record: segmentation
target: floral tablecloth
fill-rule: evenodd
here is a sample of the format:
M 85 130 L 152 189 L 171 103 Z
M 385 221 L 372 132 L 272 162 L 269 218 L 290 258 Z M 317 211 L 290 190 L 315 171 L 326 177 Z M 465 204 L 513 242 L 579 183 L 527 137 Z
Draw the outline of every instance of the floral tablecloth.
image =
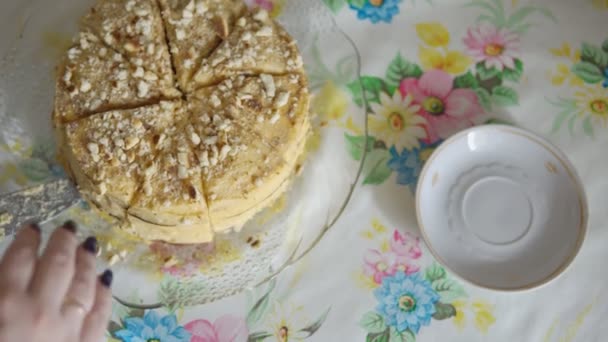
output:
M 307 257 L 272 282 L 245 293 L 200 307 L 147 310 L 132 310 L 116 303 L 107 341 L 227 342 L 232 341 L 508 341 L 607 341 L 608 325 L 603 322 L 608 312 L 608 273 L 603 271 L 607 257 L 608 158 L 608 0 L 323 0 L 338 24 L 357 46 L 362 63 L 360 73 L 338 65 L 325 65 L 321 58 L 307 67 L 316 96 L 312 105 L 325 124 L 344 128 L 344 148 L 358 161 L 367 148 L 367 158 L 360 185 L 346 212 L 330 233 Z M 539 289 L 518 293 L 500 293 L 477 288 L 460 280 L 435 261 L 421 239 L 414 213 L 414 189 L 423 163 L 442 141 L 463 128 L 492 121 L 522 126 L 548 138 L 565 151 L 583 179 L 590 205 L 589 234 L 577 259 L 561 277 Z M 0 178 L 44 178 L 37 167 L 29 165 L 5 168 Z M 368 138 L 352 118 L 363 110 L 370 112 Z M 280 16 L 282 0 L 250 0 Z M 45 160 L 45 151 L 39 151 L 32 164 Z

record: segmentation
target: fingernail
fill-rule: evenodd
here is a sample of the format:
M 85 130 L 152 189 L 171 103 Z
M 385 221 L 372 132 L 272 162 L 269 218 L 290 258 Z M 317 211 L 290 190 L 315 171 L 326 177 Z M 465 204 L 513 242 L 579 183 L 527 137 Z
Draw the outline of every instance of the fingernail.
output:
M 82 246 L 84 249 L 92 254 L 96 254 L 98 249 L 98 242 L 96 238 L 94 237 L 89 237 L 83 242 Z
M 99 277 L 101 284 L 107 288 L 110 288 L 113 280 L 113 273 L 111 270 L 107 270 L 103 272 L 103 274 Z
M 70 220 L 69 220 L 65 222 L 62 227 L 67 230 L 73 233 L 76 233 L 77 227 L 76 223 L 74 221 Z
M 30 222 L 26 224 L 28 225 L 28 226 L 35 231 L 39 233 L 41 232 L 41 229 L 38 223 L 34 222 Z

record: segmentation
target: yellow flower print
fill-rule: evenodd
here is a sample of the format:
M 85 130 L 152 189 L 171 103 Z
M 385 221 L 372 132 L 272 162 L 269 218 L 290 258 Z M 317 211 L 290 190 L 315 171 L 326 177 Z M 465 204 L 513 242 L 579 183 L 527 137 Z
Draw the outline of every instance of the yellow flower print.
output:
M 472 63 L 472 61 L 469 57 L 462 53 L 457 51 L 448 51 L 444 54 L 438 50 L 431 48 L 427 48 L 423 46 L 419 46 L 419 59 L 422 65 L 425 70 L 431 70 L 436 69 L 444 71 L 451 74 L 460 74 L 465 72 Z
M 599 9 L 608 9 L 608 0 L 592 0 L 593 6 Z
M 569 59 L 572 63 L 576 63 L 580 61 L 581 57 L 581 51 L 577 49 L 573 51 L 571 48 L 569 43 L 565 42 L 564 42 L 560 48 L 556 48 L 550 49 L 550 51 L 554 56 L 559 57 L 565 57 Z
M 448 45 L 450 41 L 450 36 L 448 31 L 442 24 L 434 22 L 428 23 L 420 23 L 416 25 L 416 31 L 420 39 L 430 46 L 435 47 L 444 47 Z
M 320 115 L 325 120 L 340 120 L 344 115 L 348 105 L 348 100 L 343 91 L 335 85 L 333 81 L 327 81 L 320 91 L 314 98 L 312 105 L 313 111 Z
M 476 328 L 485 334 L 488 330 L 489 326 L 495 323 L 495 318 L 492 313 L 493 307 L 489 304 L 480 300 L 476 300 L 478 301 L 473 301 L 472 305 L 473 311 L 475 315 L 475 321 L 474 321 Z
M 584 85 L 583 80 L 578 77 L 573 73 L 571 72 L 571 68 L 567 65 L 563 63 L 559 63 L 556 68 L 556 72 L 550 73 L 550 77 L 552 84 L 556 86 L 560 86 L 567 82 L 570 86 L 574 87 L 578 87 Z
M 457 300 L 452 303 L 456 311 L 456 313 L 453 319 L 453 323 L 460 329 L 464 329 L 466 321 L 466 317 L 464 311 L 466 304 L 467 303 L 461 300 Z
M 595 86 L 585 86 L 579 91 L 575 92 L 575 97 L 578 115 L 583 118 L 590 118 L 594 126 L 608 127 L 608 92 L 599 84 Z
M 404 148 L 411 149 L 419 147 L 419 140 L 426 138 L 426 132 L 422 125 L 426 124 L 426 120 L 418 114 L 420 106 L 412 104 L 413 99 L 410 94 L 403 99 L 399 91 L 396 91 L 392 98 L 382 92 L 380 98 L 380 104 L 372 103 L 371 108 L 375 115 L 370 116 L 369 121 L 369 126 L 372 133 L 380 139 L 384 140 L 389 146 L 394 144 L 399 152 Z
M 494 324 L 496 320 L 493 314 L 494 306 L 482 300 L 475 300 L 470 303 L 468 303 L 462 300 L 455 300 L 452 304 L 456 310 L 456 314 L 453 319 L 454 324 L 460 329 L 464 329 L 466 322 L 466 316 L 465 311 L 468 311 L 473 314 L 474 319 L 473 321 L 476 328 L 483 333 L 487 333 L 490 326 Z
M 279 342 L 296 341 L 303 341 L 306 337 L 306 333 L 303 333 L 299 330 L 308 325 L 304 312 L 304 308 L 290 303 L 282 303 L 276 302 L 271 313 L 269 315 L 267 322 L 265 322 L 265 330 L 272 334 L 271 340 Z

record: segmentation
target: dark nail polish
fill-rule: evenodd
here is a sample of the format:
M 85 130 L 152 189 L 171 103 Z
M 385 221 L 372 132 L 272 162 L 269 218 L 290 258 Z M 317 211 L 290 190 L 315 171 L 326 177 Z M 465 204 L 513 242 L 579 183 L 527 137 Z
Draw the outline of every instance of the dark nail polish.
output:
M 27 225 L 32 229 L 37 232 L 40 233 L 41 231 L 41 229 L 39 225 L 37 224 L 39 223 L 33 222 L 29 222 Z
M 71 220 L 69 220 L 64 223 L 62 227 L 67 230 L 73 233 L 76 233 L 77 229 L 77 226 L 75 222 Z
M 98 242 L 96 238 L 94 237 L 89 237 L 83 242 L 82 246 L 84 249 L 92 254 L 96 254 L 98 250 Z
M 113 273 L 111 270 L 107 270 L 103 272 L 103 273 L 99 278 L 102 285 L 108 288 L 110 288 L 113 280 Z

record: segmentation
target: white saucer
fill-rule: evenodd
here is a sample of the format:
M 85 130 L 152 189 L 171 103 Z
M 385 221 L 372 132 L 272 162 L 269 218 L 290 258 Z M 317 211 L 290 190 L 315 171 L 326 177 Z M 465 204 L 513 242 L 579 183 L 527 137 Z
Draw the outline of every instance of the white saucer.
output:
M 587 203 L 581 183 L 573 167 L 562 152 L 545 140 L 526 131 L 509 126 L 488 125 L 477 127 L 461 132 L 444 142 L 429 159 L 421 174 L 416 195 L 416 207 L 420 228 L 428 246 L 438 260 L 462 278 L 481 287 L 499 290 L 524 290 L 546 283 L 562 272 L 571 262 L 579 250 L 585 235 L 587 220 Z

